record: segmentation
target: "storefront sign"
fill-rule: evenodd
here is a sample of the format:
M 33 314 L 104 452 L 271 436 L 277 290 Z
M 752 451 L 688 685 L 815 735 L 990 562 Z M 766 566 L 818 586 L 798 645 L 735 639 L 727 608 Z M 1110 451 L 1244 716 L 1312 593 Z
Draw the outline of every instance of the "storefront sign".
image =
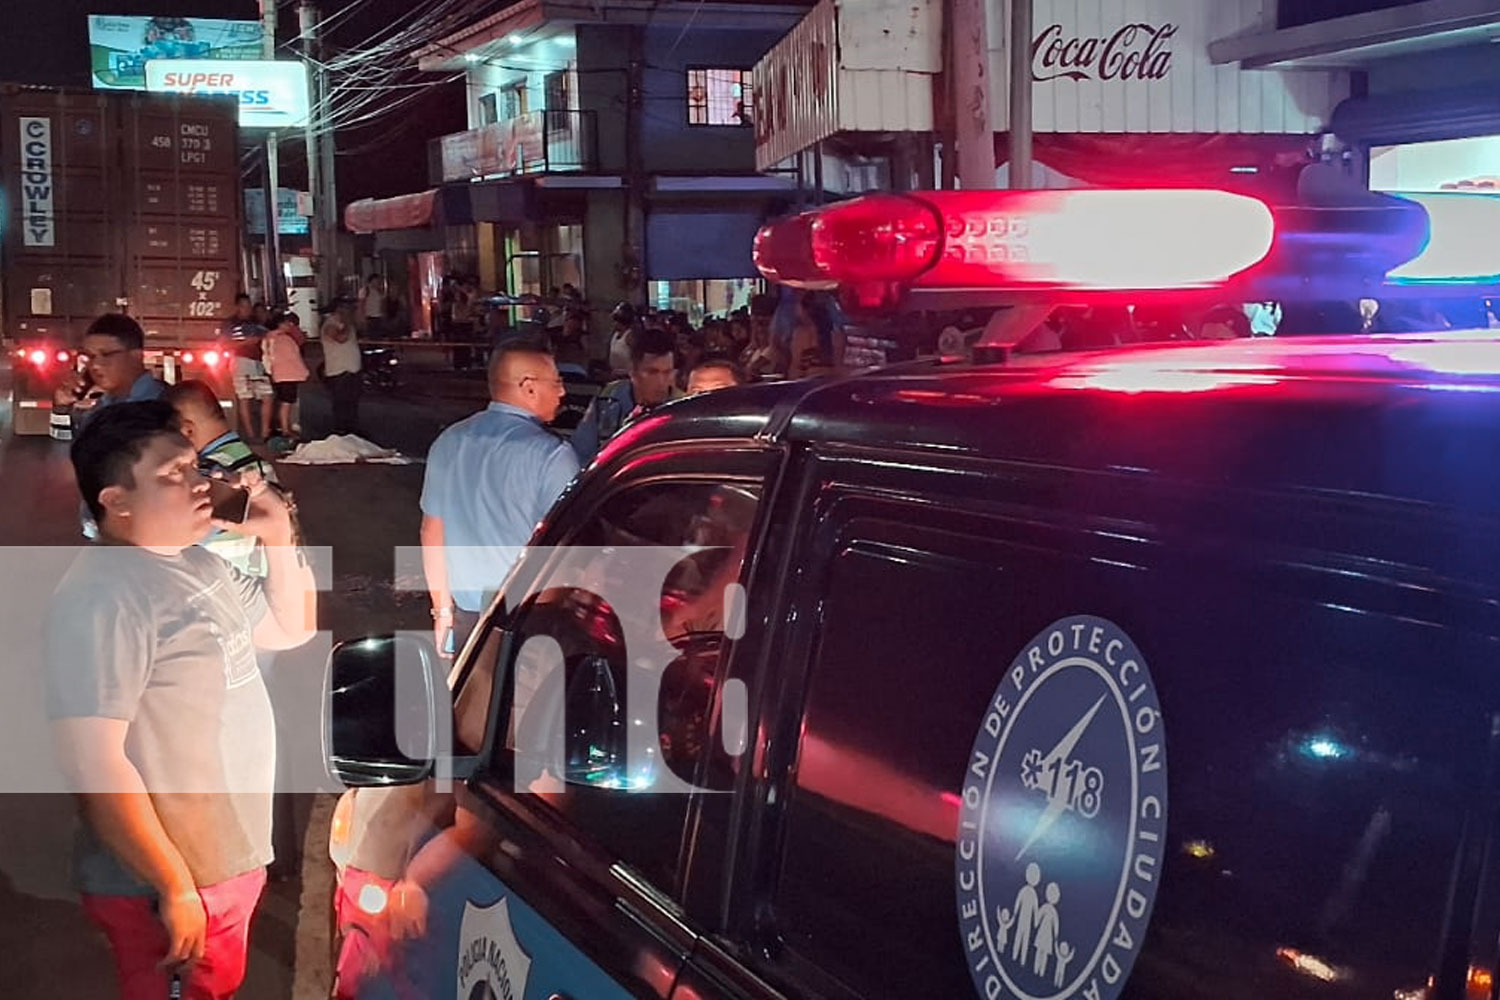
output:
M 1032 74 L 1034 82 L 1042 82 L 1063 78 L 1074 80 L 1161 80 L 1166 78 L 1172 67 L 1172 40 L 1179 28 L 1173 23 L 1152 24 L 1140 23 L 1126 24 L 1107 36 L 1089 37 L 1068 34 L 1062 24 L 1054 23 L 1042 30 L 1032 44 Z
M 283 235 L 308 235 L 310 230 L 311 200 L 306 192 L 281 187 L 278 191 L 278 232 Z M 265 189 L 252 187 L 244 190 L 245 219 L 248 232 L 254 235 L 264 235 L 266 228 Z
M 546 112 L 534 112 L 464 132 L 444 136 L 441 141 L 442 178 L 444 182 L 523 174 L 543 170 L 546 165 Z
M 154 59 L 253 60 L 262 57 L 263 28 L 259 21 L 226 20 L 169 16 L 135 16 L 89 15 L 88 26 L 93 85 L 97 89 L 147 89 L 145 64 Z
M 1212 63 L 1208 47 L 1217 39 L 1270 28 L 1263 4 L 1205 3 L 1201 0 L 1034 0 L 1034 31 L 1030 45 L 1033 127 L 1037 133 L 1078 134 L 1313 134 L 1325 127 L 1333 109 L 1348 93 L 1348 73 L 1339 71 L 1262 71 Z M 991 93 L 989 113 L 997 133 L 1009 130 L 1010 36 L 1006 4 L 988 4 Z
M 273 61 L 263 60 L 228 63 L 209 60 L 162 60 L 151 60 L 146 67 L 147 88 L 150 92 L 234 96 L 240 101 L 240 126 L 247 128 L 299 128 L 307 125 L 310 107 L 306 64 L 301 61 Z

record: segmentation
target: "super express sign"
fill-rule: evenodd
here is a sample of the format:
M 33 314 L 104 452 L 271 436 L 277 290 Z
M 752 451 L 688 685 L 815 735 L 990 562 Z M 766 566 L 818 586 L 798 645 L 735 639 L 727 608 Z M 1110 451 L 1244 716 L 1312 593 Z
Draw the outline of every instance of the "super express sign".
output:
M 146 84 L 149 92 L 188 94 L 204 96 L 225 95 L 238 97 L 240 103 L 239 125 L 248 128 L 295 128 L 307 125 L 310 109 L 306 66 L 299 61 L 152 60 L 146 64 Z

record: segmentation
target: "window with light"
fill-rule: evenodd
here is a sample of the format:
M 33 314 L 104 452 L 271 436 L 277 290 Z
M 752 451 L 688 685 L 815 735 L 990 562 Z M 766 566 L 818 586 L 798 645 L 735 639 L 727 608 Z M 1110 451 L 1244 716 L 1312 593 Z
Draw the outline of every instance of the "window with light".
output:
M 691 126 L 750 126 L 753 120 L 751 71 L 738 69 L 703 68 L 688 70 L 688 121 Z

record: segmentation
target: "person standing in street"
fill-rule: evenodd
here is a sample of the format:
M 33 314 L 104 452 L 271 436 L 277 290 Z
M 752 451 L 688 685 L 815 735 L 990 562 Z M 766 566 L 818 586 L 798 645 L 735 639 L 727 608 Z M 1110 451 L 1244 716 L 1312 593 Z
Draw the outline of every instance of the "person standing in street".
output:
M 185 1000 L 232 998 L 245 974 L 250 924 L 271 858 L 271 805 L 275 770 L 274 721 L 254 650 L 295 648 L 314 636 L 316 582 L 298 546 L 288 505 L 262 482 L 252 492 L 248 517 L 235 529 L 261 539 L 268 555 L 265 579 L 248 578 L 196 544 L 214 527 L 208 480 L 200 475 L 194 447 L 172 427 L 177 417 L 170 404 L 160 400 L 113 405 L 89 421 L 71 447 L 80 492 L 100 526 L 101 541 L 81 552 L 57 588 L 46 628 L 46 703 L 59 763 L 78 799 L 83 821 L 76 862 L 84 911 L 109 939 L 123 1000 L 158 1000 L 169 995 L 171 977 L 179 980 Z
M 300 327 L 296 312 L 288 309 L 273 314 L 269 331 L 264 340 L 264 361 L 271 379 L 277 407 L 277 423 L 283 437 L 292 438 L 296 430 L 293 418 L 293 409 L 297 405 L 300 386 L 309 379 L 309 371 L 300 351 L 306 339 Z
M 50 430 L 52 438 L 72 441 L 96 414 L 117 403 L 159 399 L 167 389 L 165 383 L 146 370 L 144 363 L 144 331 L 134 319 L 124 314 L 108 313 L 97 318 L 86 331 L 82 350 L 84 369 L 56 390 Z M 98 530 L 87 503 L 80 506 L 80 528 L 85 538 L 94 539 Z
M 747 378 L 736 363 L 726 358 L 711 358 L 701 361 L 689 371 L 686 382 L 686 395 L 691 396 L 746 384 Z
M 146 370 L 144 362 L 145 334 L 138 322 L 123 313 L 106 313 L 95 319 L 86 332 L 82 348 L 85 368 L 56 389 L 54 400 L 52 437 L 70 441 L 97 411 L 120 402 L 159 399 L 166 389 L 165 383 Z
M 198 454 L 200 472 L 220 478 L 235 484 L 263 480 L 275 484 L 276 478 L 270 463 L 261 459 L 228 423 L 217 395 L 207 383 L 197 380 L 188 380 L 169 387 L 164 398 L 174 409 L 176 416 L 175 428 L 192 444 Z M 199 544 L 221 557 L 238 571 L 250 576 L 262 577 L 265 573 L 264 554 L 257 538 L 232 529 L 216 529 Z
M 672 334 L 660 329 L 652 328 L 642 331 L 631 340 L 629 377 L 606 385 L 590 404 L 574 433 L 571 442 L 580 462 L 585 465 L 592 461 L 604 445 L 629 421 L 676 396 L 676 341 Z
M 320 332 L 324 355 L 324 379 L 328 386 L 331 400 L 333 433 L 343 435 L 357 433 L 359 400 L 361 391 L 361 375 L 362 357 L 352 309 L 354 305 L 347 299 L 339 298 L 335 303 L 335 310 L 325 321 Z
M 268 331 L 255 318 L 255 311 L 249 295 L 242 293 L 236 296 L 235 311 L 225 330 L 232 362 L 232 380 L 241 430 L 251 441 L 265 441 L 272 425 L 274 403 L 272 386 L 262 361 L 264 335 Z
M 421 540 L 424 570 L 432 602 L 435 638 L 440 652 L 450 657 L 462 648 L 489 599 L 506 577 L 535 528 L 579 470 L 578 460 L 567 443 L 546 428 L 555 419 L 564 395 L 564 384 L 547 349 L 524 341 L 509 341 L 495 348 L 488 371 L 491 402 L 486 409 L 447 428 L 430 448 L 421 498 Z

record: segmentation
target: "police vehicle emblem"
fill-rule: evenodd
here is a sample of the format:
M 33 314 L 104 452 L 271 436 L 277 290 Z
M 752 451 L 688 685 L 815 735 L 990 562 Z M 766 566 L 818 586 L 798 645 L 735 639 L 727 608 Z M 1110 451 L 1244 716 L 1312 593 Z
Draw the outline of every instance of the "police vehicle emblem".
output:
M 467 901 L 461 925 L 456 1000 L 523 1000 L 532 959 L 522 949 L 513 927 L 507 900 L 503 898 L 491 906 L 481 908 Z
M 1016 657 L 993 695 L 972 748 L 962 790 L 956 856 L 957 896 L 963 948 L 977 993 L 986 1000 L 1060 1000 L 1075 997 L 1112 1000 L 1122 991 L 1145 935 L 1160 878 L 1167 819 L 1167 767 L 1160 705 L 1147 666 L 1128 634 L 1106 619 L 1081 614 L 1060 620 L 1038 634 Z

